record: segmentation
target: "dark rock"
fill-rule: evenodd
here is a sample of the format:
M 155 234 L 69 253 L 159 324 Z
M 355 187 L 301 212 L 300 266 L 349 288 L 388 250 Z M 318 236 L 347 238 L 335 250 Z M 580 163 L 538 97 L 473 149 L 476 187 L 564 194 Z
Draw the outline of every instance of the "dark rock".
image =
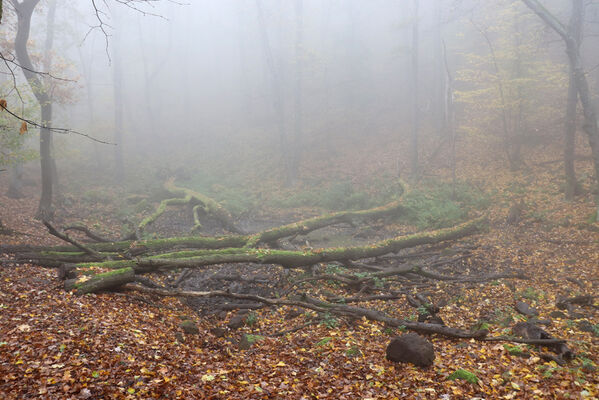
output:
M 227 324 L 228 327 L 233 330 L 236 330 L 244 326 L 245 324 L 246 315 L 242 314 L 240 316 L 239 312 L 237 315 L 233 316 Z
M 301 315 L 302 313 L 299 309 L 295 308 L 288 311 L 285 316 L 285 319 L 290 320 L 288 319 L 293 319 Z
M 185 333 L 190 334 L 199 334 L 199 329 L 196 325 L 192 320 L 185 320 L 179 324 L 179 327 L 182 328 Z
M 222 320 L 226 319 L 226 318 L 228 314 L 226 311 L 220 311 L 217 315 L 218 318 Z
M 393 339 L 388 346 L 386 350 L 386 356 L 389 361 L 411 363 L 417 366 L 426 367 L 432 365 L 435 358 L 435 354 L 433 346 L 431 342 L 415 333 L 408 333 Z
M 217 327 L 210 329 L 210 331 L 216 338 L 224 337 L 226 333 L 226 329 L 220 327 Z
M 580 319 L 585 317 L 586 315 L 582 313 L 573 311 L 572 311 L 570 312 L 569 313 L 569 318 L 572 319 Z
M 240 339 L 238 343 L 238 345 L 239 349 L 244 350 L 248 350 L 255 343 L 262 338 L 261 336 L 245 334 L 243 334 Z
M 566 314 L 560 311 L 554 310 L 556 311 L 552 311 L 549 315 L 553 318 L 565 319 L 567 318 Z
M 539 314 L 538 310 L 537 310 L 526 303 L 522 301 L 518 301 L 515 306 L 516 311 L 526 316 L 536 316 Z
M 543 319 L 531 318 L 527 321 L 529 322 L 538 325 L 550 326 L 552 325 L 552 321 L 547 319 Z
M 185 340 L 184 336 L 179 332 L 176 332 L 175 335 L 176 340 L 179 342 L 183 343 Z
M 582 320 L 578 322 L 577 323 L 577 327 L 580 331 L 585 332 L 593 333 L 594 331 L 594 326 L 587 320 Z
M 239 349 L 244 350 L 248 350 L 251 346 L 252 345 L 249 340 L 248 340 L 246 335 L 242 335 L 242 336 L 238 344 Z

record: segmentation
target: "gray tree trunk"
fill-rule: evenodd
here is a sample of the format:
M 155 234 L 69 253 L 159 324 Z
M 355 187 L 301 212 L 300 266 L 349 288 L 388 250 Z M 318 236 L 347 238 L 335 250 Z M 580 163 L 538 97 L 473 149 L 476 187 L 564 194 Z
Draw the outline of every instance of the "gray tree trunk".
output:
M 412 129 L 410 145 L 411 159 L 411 171 L 414 176 L 417 176 L 419 172 L 419 158 L 418 154 L 419 148 L 419 126 L 420 122 L 419 117 L 419 96 L 418 73 L 419 63 L 418 59 L 419 45 L 419 25 L 418 21 L 419 15 L 419 0 L 414 0 L 413 5 L 412 44 L 412 95 L 413 99 L 412 122 Z
M 114 107 L 114 142 L 116 143 L 114 156 L 115 158 L 115 178 L 117 183 L 122 184 L 124 179 L 123 142 L 123 109 L 124 103 L 123 98 L 122 61 L 121 42 L 120 44 L 121 34 L 120 29 L 122 28 L 119 23 L 119 16 L 115 13 L 113 17 L 115 29 L 113 44 L 113 54 L 112 58 L 113 68 L 113 85 Z
M 564 40 L 571 70 L 583 110 L 584 120 L 583 128 L 588 137 L 589 143 L 591 150 L 595 173 L 595 179 L 599 181 L 599 132 L 597 120 L 597 113 L 591 98 L 589 86 L 583 66 L 579 45 L 579 41 L 564 26 L 556 17 L 552 14 L 537 0 L 521 0 Z M 582 30 L 582 25 L 584 21 L 584 4 L 583 0 L 572 0 L 572 18 L 571 25 L 575 25 Z
M 302 116 L 303 112 L 302 97 L 302 89 L 303 67 L 302 59 L 303 33 L 303 0 L 296 0 L 295 4 L 296 16 L 296 34 L 295 53 L 296 69 L 294 95 L 294 136 L 293 147 L 290 154 L 291 158 L 290 184 L 294 185 L 298 177 L 302 150 L 303 136 Z
M 52 172 L 51 135 L 50 124 L 52 120 L 52 106 L 49 95 L 45 89 L 39 76 L 34 72 L 35 68 L 32 63 L 28 52 L 27 45 L 30 33 L 31 19 L 34 10 L 40 0 L 23 0 L 22 2 L 13 4 L 18 18 L 17 33 L 15 39 L 15 52 L 20 65 L 23 72 L 33 93 L 41 107 L 40 150 L 41 177 L 42 183 L 42 191 L 38 208 L 37 217 L 41 219 L 52 220 L 54 213 L 52 201 L 53 195 Z
M 566 179 L 565 196 L 567 200 L 573 200 L 576 194 L 577 188 L 577 182 L 574 163 L 575 157 L 576 122 L 577 112 L 578 94 L 575 75 L 574 71 L 570 62 L 569 69 L 569 77 L 567 105 L 565 119 L 565 135 L 564 158 L 564 166 Z M 579 49 L 582 41 L 582 32 L 583 8 L 579 7 L 573 7 L 567 33 L 575 40 L 577 48 Z
M 258 21 L 260 33 L 262 49 L 265 57 L 266 65 L 269 71 L 271 84 L 273 105 L 275 110 L 281 150 L 282 165 L 285 177 L 285 181 L 287 185 L 291 184 L 291 168 L 289 146 L 285 122 L 285 111 L 280 72 L 276 66 L 273 57 L 263 12 L 261 0 L 256 0 L 256 7 L 258 15 Z

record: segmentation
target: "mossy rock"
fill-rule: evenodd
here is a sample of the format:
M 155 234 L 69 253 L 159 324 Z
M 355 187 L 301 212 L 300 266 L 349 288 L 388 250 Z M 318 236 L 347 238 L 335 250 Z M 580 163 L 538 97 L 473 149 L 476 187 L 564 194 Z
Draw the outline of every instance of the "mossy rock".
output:
M 190 334 L 198 334 L 200 333 L 199 329 L 193 320 L 183 320 L 179 325 L 180 329 L 181 327 L 185 333 Z

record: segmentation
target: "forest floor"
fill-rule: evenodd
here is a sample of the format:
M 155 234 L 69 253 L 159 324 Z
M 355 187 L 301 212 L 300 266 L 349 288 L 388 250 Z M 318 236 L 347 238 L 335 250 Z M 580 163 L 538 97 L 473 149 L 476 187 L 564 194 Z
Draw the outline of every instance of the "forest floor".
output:
M 385 360 L 385 349 L 391 338 L 401 332 L 367 320 L 347 321 L 335 319 L 279 337 L 267 336 L 307 322 L 307 313 L 290 318 L 287 307 L 258 309 L 240 330 L 230 330 L 225 324 L 235 313 L 200 316 L 177 299 L 122 293 L 93 294 L 78 297 L 64 291 L 55 271 L 28 264 L 7 264 L 0 266 L 0 398 L 102 399 L 107 398 L 320 399 L 494 399 L 599 398 L 599 311 L 596 305 L 578 308 L 574 314 L 555 314 L 557 297 L 599 293 L 599 234 L 587 220 L 593 209 L 589 194 L 571 202 L 564 201 L 556 175 L 559 164 L 530 167 L 527 173 L 500 172 L 495 166 L 472 167 L 467 174 L 494 193 L 494 201 L 486 212 L 491 220 L 488 232 L 461 240 L 457 245 L 472 247 L 470 257 L 452 267 L 465 272 L 519 271 L 528 276 L 529 280 L 501 279 L 484 283 L 437 282 L 425 289 L 432 300 L 444 305 L 439 314 L 448 326 L 468 329 L 480 322 L 482 316 L 493 315 L 496 322 L 489 325 L 490 335 L 506 334 L 513 323 L 524 319 L 513 310 L 515 302 L 522 299 L 540 311 L 539 318 L 552 320 L 545 328 L 553 337 L 565 339 L 578 357 L 563 366 L 540 359 L 538 348 L 510 343 L 452 339 L 430 334 L 436 352 L 434 365 L 425 369 Z M 0 236 L 1 243 L 59 244 L 33 217 L 37 205 L 36 188 L 28 187 L 26 199 L 15 200 L 0 196 L 2 223 L 20 233 Z M 77 220 L 92 226 L 98 225 L 106 232 L 118 232 L 122 224 L 109 204 L 99 201 L 94 209 L 72 198 L 69 207 L 59 212 L 57 225 Z M 402 298 L 390 304 L 368 303 L 368 307 L 390 307 L 393 315 L 411 319 L 415 311 Z M 510 205 L 521 198 L 528 204 L 518 224 L 505 224 Z M 240 350 L 236 344 L 242 334 L 261 335 L 249 350 Z M 450 379 L 451 374 L 461 368 L 477 376 L 477 383 Z M 192 318 L 199 328 L 199 334 L 184 334 L 179 323 Z M 286 212 L 279 220 L 287 222 L 307 213 L 299 210 Z M 224 327 L 224 338 L 214 334 L 215 327 Z M 314 288 L 335 292 L 338 286 Z M 405 230 L 404 226 L 388 225 L 388 229 Z

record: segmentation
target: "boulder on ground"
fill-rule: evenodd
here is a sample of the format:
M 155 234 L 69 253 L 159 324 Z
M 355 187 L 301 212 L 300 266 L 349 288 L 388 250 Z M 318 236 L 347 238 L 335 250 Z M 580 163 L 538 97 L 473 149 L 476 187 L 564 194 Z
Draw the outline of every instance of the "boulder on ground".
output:
M 184 320 L 186 321 L 182 321 L 179 325 L 181 329 L 182 328 L 185 333 L 190 334 L 199 334 L 199 329 L 195 323 L 191 320 Z
M 388 360 L 396 362 L 411 363 L 417 366 L 426 367 L 432 365 L 435 358 L 434 348 L 431 342 L 415 333 L 409 333 L 394 338 L 387 347 L 386 354 Z

